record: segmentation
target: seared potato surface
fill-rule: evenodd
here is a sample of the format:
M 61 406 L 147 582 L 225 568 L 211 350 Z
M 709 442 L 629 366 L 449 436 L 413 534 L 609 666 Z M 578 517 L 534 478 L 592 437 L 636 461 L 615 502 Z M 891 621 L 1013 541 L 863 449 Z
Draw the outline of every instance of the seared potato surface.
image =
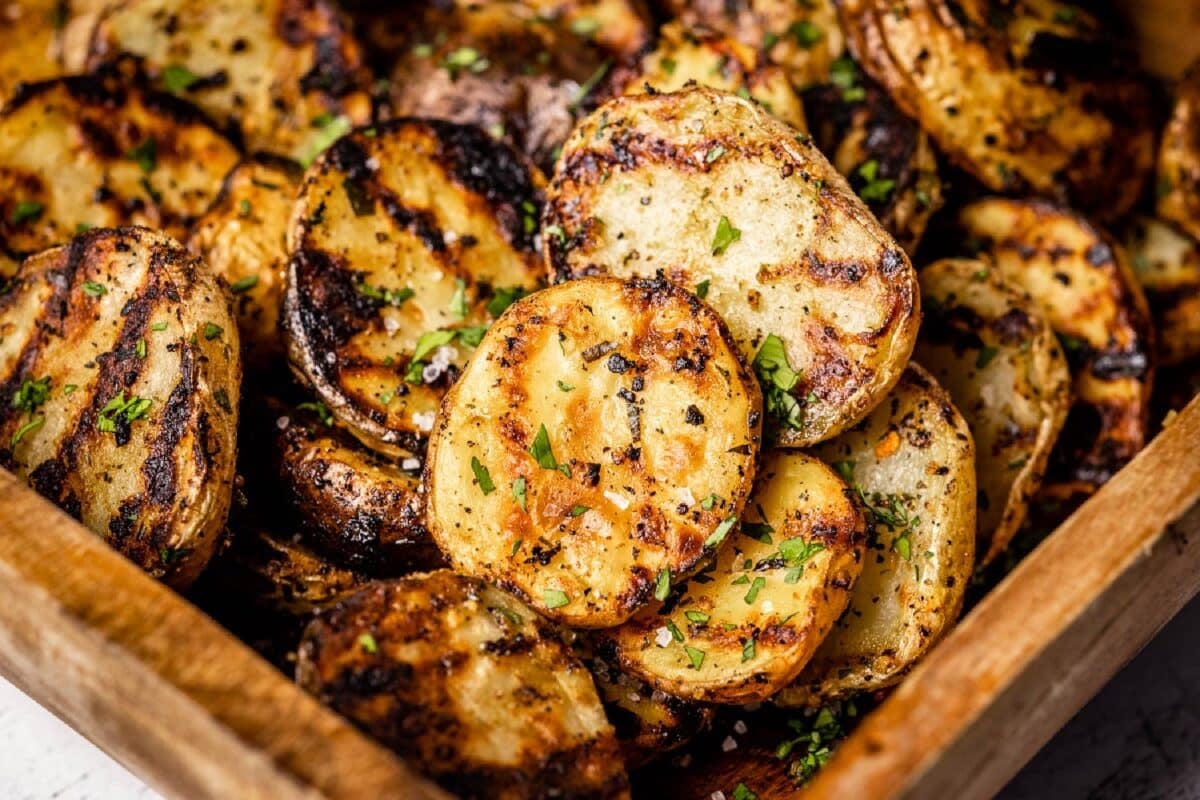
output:
M 27 258 L 9 290 L 0 297 L 0 463 L 152 575 L 182 589 L 200 574 L 222 540 L 233 487 L 241 369 L 237 334 L 228 297 L 204 264 L 168 237 L 142 228 L 98 229 L 79 235 L 70 244 Z
M 626 620 L 663 585 L 684 579 L 721 545 L 741 510 L 752 483 L 762 421 L 759 391 L 715 314 L 704 303 L 666 282 L 625 282 L 612 278 L 593 278 L 556 286 L 519 301 L 490 329 L 443 406 L 426 464 L 428 528 L 453 565 L 463 572 L 484 577 L 519 594 L 543 614 L 578 627 L 610 627 Z
M 1165 365 L 1180 364 L 1200 355 L 1200 245 L 1167 223 L 1153 217 L 1139 216 L 1129 223 L 1125 231 L 1124 242 L 1134 274 L 1145 293 L 1154 319 L 1155 339 L 1159 360 Z
M 550 189 L 543 227 L 549 267 L 559 279 L 602 273 L 647 278 L 661 272 L 667 279 L 702 294 L 725 321 L 738 345 L 768 384 L 766 403 L 769 420 L 781 444 L 798 447 L 828 438 L 860 420 L 896 381 L 911 352 L 920 315 L 916 279 L 907 257 L 810 141 L 751 102 L 703 88 L 672 94 L 627 96 L 605 104 L 579 126 L 567 144 Z
M 298 654 L 297 677 L 299 684 L 457 795 L 464 798 L 628 798 L 628 783 L 614 731 L 605 716 L 590 675 L 550 623 L 512 596 L 485 583 L 444 570 L 368 586 L 314 621 L 305 632 Z
M 1194 239 L 1200 240 L 1200 112 L 1200 64 L 1194 64 L 1176 86 L 1176 99 L 1169 118 L 1163 131 L 1157 158 L 1156 212 L 1159 217 L 1173 224 Z

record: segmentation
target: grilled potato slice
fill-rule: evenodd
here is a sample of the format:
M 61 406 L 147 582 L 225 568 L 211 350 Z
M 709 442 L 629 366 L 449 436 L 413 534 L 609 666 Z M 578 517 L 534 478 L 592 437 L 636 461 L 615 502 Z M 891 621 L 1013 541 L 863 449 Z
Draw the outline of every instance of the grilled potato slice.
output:
M 1059 440 L 1042 493 L 1049 498 L 1065 502 L 1087 496 L 1123 467 L 1142 447 L 1147 439 L 1148 407 L 1153 367 L 1153 340 L 1146 300 L 1130 269 L 1123 249 L 1097 228 L 1078 215 L 1044 201 L 991 198 L 975 202 L 961 209 L 960 221 L 970 242 L 999 269 L 1002 276 L 1028 291 L 1042 307 L 1063 344 L 1074 379 L 1074 404 Z
M 860 426 L 821 446 L 817 453 L 829 462 L 856 488 L 874 523 L 862 574 L 855 585 L 849 607 L 793 685 L 780 692 L 774 701 L 782 705 L 814 705 L 827 700 L 894 685 L 957 620 L 973 569 L 976 522 L 976 482 L 973 441 L 968 427 L 946 393 L 923 368 L 911 364 L 892 394 Z
M 1176 98 L 1171 114 L 1163 131 L 1157 158 L 1157 217 L 1173 224 L 1194 239 L 1200 240 L 1200 113 L 1200 62 L 1191 66 L 1176 88 Z
M 561 279 L 606 272 L 625 277 L 662 275 L 705 296 L 726 321 L 738 346 L 767 381 L 766 409 L 783 445 L 801 446 L 829 438 L 862 418 L 897 380 L 912 350 L 919 318 L 917 281 L 907 257 L 813 144 L 751 102 L 703 88 L 672 94 L 626 96 L 606 104 L 579 126 L 567 144 L 549 193 L 544 221 L 549 267 Z
M 347 24 L 333 4 L 318 0 L 296 3 L 278 0 L 248 3 L 237 0 L 124 0 L 110 4 L 101 14 L 92 35 L 88 63 L 92 68 L 132 55 L 156 83 L 195 103 L 218 121 L 242 132 L 247 149 L 272 151 L 307 163 L 339 133 L 370 121 L 369 74 Z
M 352 432 L 371 447 L 420 453 L 445 389 L 453 382 L 486 323 L 517 295 L 535 288 L 540 273 L 537 228 L 543 179 L 533 165 L 477 129 L 439 121 L 400 120 L 348 135 L 323 154 L 305 177 L 289 230 L 289 268 L 284 304 L 286 342 L 293 369 Z
M 516 598 L 484 583 L 445 570 L 368 586 L 310 624 L 300 645 L 296 679 L 301 685 L 461 798 L 622 798 L 630 795 L 615 733 L 608 722 L 587 670 L 562 641 L 557 630 Z
M 223 538 L 233 481 L 241 370 L 237 334 L 228 297 L 204 264 L 165 235 L 138 228 L 100 229 L 81 234 L 69 244 L 26 259 L 11 289 L 0 299 L 0 462 L 152 575 L 182 588 L 198 576 Z
M 1142 216 L 1133 220 L 1126 228 L 1124 240 L 1136 278 L 1145 292 L 1154 319 L 1155 341 L 1160 362 L 1167 365 L 1178 364 L 1200 355 L 1200 248 L 1194 240 L 1180 233 L 1170 225 L 1156 218 Z
M 851 590 L 862 568 L 866 528 L 852 492 L 830 468 L 806 454 L 774 451 L 766 455 L 746 516 L 732 540 L 719 554 L 714 566 L 697 575 L 674 595 L 639 611 L 625 626 L 598 633 L 600 651 L 628 671 L 669 693 L 707 702 L 742 703 L 762 701 L 793 682 L 847 606 Z
M 750 47 L 763 50 L 771 62 L 781 65 L 787 70 L 792 84 L 802 89 L 827 80 L 832 62 L 844 53 L 845 40 L 839 26 L 833 0 L 807 0 L 803 3 L 792 0 L 662 0 L 661 5 L 678 17 L 687 29 L 714 29 Z
M 3 0 L 0 4 L 0 107 L 15 94 L 19 84 L 44 80 L 59 76 L 63 71 L 60 64 L 58 33 L 69 10 L 64 0 Z
M 1151 94 L 1131 63 L 1124 63 L 1096 20 L 1080 8 L 1051 0 L 1008 4 L 984 0 L 909 0 L 899 7 L 889 0 L 847 0 L 838 4 L 850 50 L 870 76 L 884 86 L 903 113 L 917 119 L 947 157 L 993 191 L 1016 194 L 1039 193 L 1084 209 L 1103 218 L 1116 219 L 1131 208 L 1140 195 L 1153 164 L 1154 133 Z
M 146 225 L 181 238 L 190 222 L 203 212 L 217 192 L 222 176 L 237 162 L 237 151 L 192 108 L 172 98 L 122 83 L 114 76 L 71 77 L 25 86 L 0 115 L 0 249 L 26 255 L 66 241 L 82 228 L 133 224 Z
M 1041 307 L 1033 298 L 980 261 L 946 259 L 925 267 L 919 276 L 927 315 L 915 357 L 932 372 L 967 420 L 975 441 L 977 461 L 977 561 L 981 567 L 1003 552 L 1024 521 L 1028 504 L 1039 488 L 1051 452 L 1071 405 L 1070 374 L 1064 355 Z
M 646 682 L 622 672 L 618 668 L 602 659 L 591 659 L 586 662 L 595 680 L 596 687 L 622 748 L 626 764 L 631 769 L 649 763 L 662 755 L 683 746 L 710 727 L 715 717 L 715 707 L 682 699 L 653 688 Z
M 398 462 L 364 448 L 325 412 L 325 420 L 303 407 L 276 419 L 278 472 L 282 497 L 294 514 L 297 523 L 316 547 L 342 563 L 379 574 L 392 574 L 440 566 L 444 563 L 424 525 L 424 512 L 418 489 L 421 461 L 410 456 Z
M 910 254 L 915 253 L 931 217 L 943 204 L 942 188 L 936 156 L 928 136 L 917 124 L 900 112 L 883 91 L 861 75 L 852 60 L 843 57 L 834 64 L 839 83 L 820 84 L 804 93 L 804 102 L 816 123 L 811 131 L 818 148 L 826 154 L 884 226 Z
M 807 129 L 803 106 L 782 68 L 769 63 L 752 47 L 714 33 L 688 31 L 676 22 L 663 26 L 656 49 L 641 59 L 640 69 L 631 72 L 624 93 L 640 93 L 651 90 L 666 92 L 679 91 L 692 83 L 749 97 L 757 102 L 779 119 L 802 131 Z
M 224 278 L 233 292 L 244 359 L 249 367 L 269 368 L 279 361 L 284 352 L 279 326 L 279 318 L 287 260 L 286 231 L 302 174 L 297 163 L 270 155 L 256 155 L 241 162 L 228 174 L 214 203 L 192 228 L 187 244 L 190 249 L 206 261 L 216 274 Z
M 426 463 L 428 528 L 453 565 L 464 573 L 482 576 L 519 594 L 543 614 L 581 628 L 609 627 L 625 621 L 665 583 L 685 578 L 713 553 L 730 531 L 752 485 L 761 424 L 759 388 L 734 349 L 719 318 L 705 304 L 666 282 L 625 282 L 612 278 L 593 278 L 556 286 L 519 301 L 489 330 L 456 386 L 447 394 Z

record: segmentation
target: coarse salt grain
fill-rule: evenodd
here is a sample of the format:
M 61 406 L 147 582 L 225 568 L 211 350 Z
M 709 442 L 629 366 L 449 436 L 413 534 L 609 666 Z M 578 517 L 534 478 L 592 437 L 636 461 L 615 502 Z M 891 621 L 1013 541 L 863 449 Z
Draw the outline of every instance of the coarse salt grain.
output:
M 383 317 L 383 324 L 385 331 L 389 334 L 393 334 L 400 329 L 400 322 L 395 316 L 386 314 Z
M 761 610 L 765 614 L 770 614 L 773 610 L 773 603 L 769 600 L 765 600 L 762 604 Z
M 680 501 L 689 507 L 695 505 L 695 498 L 690 488 L 685 487 L 680 490 L 679 495 Z
M 732 736 L 727 736 L 721 745 L 722 752 L 730 752 L 736 749 L 739 746 Z
M 748 729 L 746 723 L 742 720 L 737 720 L 734 725 L 734 730 L 737 734 L 742 735 L 746 733 Z
M 726 800 L 726 795 L 721 791 L 719 790 L 712 793 L 710 800 Z
M 660 648 L 664 648 L 670 645 L 673 637 L 669 629 L 665 627 L 661 627 L 656 630 L 655 642 Z
M 402 460 L 401 464 L 401 468 L 406 471 L 411 471 L 419 469 L 421 465 L 420 459 L 410 457 Z
M 607 490 L 603 493 L 605 497 L 621 510 L 625 510 L 630 506 L 630 501 L 622 495 L 611 490 Z
M 434 425 L 436 414 L 432 411 L 426 412 L 414 413 L 412 416 L 412 422 L 420 430 L 425 433 L 432 431 Z
M 279 416 L 276 421 L 276 427 L 280 430 L 285 430 L 289 427 L 290 423 L 290 418 L 287 416 Z
M 333 350 L 325 353 L 324 359 L 327 363 L 332 364 L 336 362 L 337 357 Z

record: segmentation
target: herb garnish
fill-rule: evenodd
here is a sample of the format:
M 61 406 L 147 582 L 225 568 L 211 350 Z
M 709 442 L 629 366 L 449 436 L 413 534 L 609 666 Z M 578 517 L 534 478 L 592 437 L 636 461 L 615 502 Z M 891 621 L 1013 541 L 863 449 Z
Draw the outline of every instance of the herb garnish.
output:
M 800 379 L 800 375 L 791 366 L 788 360 L 783 340 L 773 334 L 769 334 L 763 342 L 755 356 L 752 366 L 762 385 L 767 412 L 785 426 L 794 430 L 801 430 L 801 420 L 802 408 L 798 400 L 790 393 Z
M 722 216 L 719 221 L 714 237 L 712 245 L 712 251 L 713 255 L 722 255 L 730 245 L 741 239 L 741 230 L 733 227 L 728 217 Z
M 496 488 L 488 470 L 486 466 L 481 463 L 478 458 L 473 456 L 471 460 L 471 468 L 477 482 L 481 490 L 485 496 L 493 492 Z

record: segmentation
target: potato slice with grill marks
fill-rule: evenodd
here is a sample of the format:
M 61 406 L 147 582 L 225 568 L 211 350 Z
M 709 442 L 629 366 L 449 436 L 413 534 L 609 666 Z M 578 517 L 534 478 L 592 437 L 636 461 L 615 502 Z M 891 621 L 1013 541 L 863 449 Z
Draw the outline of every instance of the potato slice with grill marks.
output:
M 763 701 L 792 682 L 845 609 L 855 581 L 862 569 L 866 527 L 851 490 L 830 468 L 806 454 L 775 451 L 765 457 L 745 518 L 714 564 L 662 602 L 643 609 L 623 626 L 598 633 L 598 650 L 628 671 L 669 693 L 707 702 L 742 703 Z
M 957 621 L 974 565 L 976 490 L 974 451 L 970 430 L 946 393 L 923 368 L 912 364 L 890 396 L 856 428 L 817 448 L 818 456 L 831 463 L 855 488 L 868 508 L 873 525 L 864 564 L 847 609 L 796 680 L 773 699 L 780 705 L 816 705 L 829 700 L 894 685 Z
M 0 296 L 0 465 L 21 477 L 149 573 L 179 588 L 197 578 L 222 540 L 232 492 L 241 366 L 229 299 L 205 265 L 168 237 L 140 228 L 94 230 L 25 261 L 11 290 Z
M 224 175 L 237 162 L 237 150 L 193 108 L 168 95 L 147 91 L 109 75 L 66 78 L 25 86 L 0 115 L 0 250 L 26 255 L 67 241 L 82 228 L 132 224 L 146 225 L 182 239 L 189 224 L 209 206 Z
M 759 375 L 771 374 L 765 405 L 781 444 L 797 447 L 829 438 L 862 418 L 897 380 L 912 350 L 920 314 L 916 277 L 906 255 L 810 141 L 748 100 L 702 88 L 671 94 L 627 96 L 605 104 L 579 126 L 567 144 L 549 193 L 544 221 L 548 266 L 559 279 L 606 272 L 624 277 L 653 277 L 656 273 L 703 294 L 723 318 L 748 361 L 767 343 L 772 352 L 759 359 Z
M 1200 355 L 1200 248 L 1195 241 L 1161 220 L 1142 216 L 1136 218 L 1126 227 L 1124 241 L 1135 276 L 1145 292 L 1155 323 L 1157 354 L 1164 365 L 1179 364 Z
M 368 586 L 316 620 L 306 630 L 298 653 L 297 680 L 302 686 L 455 794 L 464 798 L 628 798 L 629 789 L 619 747 L 588 672 L 563 641 L 558 630 L 517 599 L 485 583 L 444 570 Z
M 1153 167 L 1154 141 L 1152 95 L 1129 59 L 1123 59 L 1094 17 L 1078 7 L 1049 0 L 1003 3 L 990 0 L 907 0 L 900 4 L 887 0 L 846 0 L 838 6 L 850 51 L 906 114 L 918 120 L 946 156 L 994 192 L 1046 195 L 1109 219 L 1120 217 L 1135 204 Z
M 1058 442 L 1042 492 L 1048 499 L 1070 503 L 1093 492 L 1126 464 L 1143 446 L 1147 438 L 1149 395 L 1152 383 L 1154 346 L 1147 302 L 1129 267 L 1124 250 L 1106 234 L 1079 215 L 1044 201 L 994 198 L 974 202 L 961 210 L 959 219 L 970 242 L 1012 282 L 1029 292 L 1045 310 L 1051 326 L 1061 339 L 1073 374 L 1074 404 Z
M 612 278 L 592 278 L 555 286 L 516 303 L 491 329 L 445 401 L 426 464 L 428 527 L 454 567 L 484 577 L 523 596 L 542 613 L 578 627 L 607 627 L 622 623 L 651 598 L 664 574 L 680 581 L 701 565 L 728 535 L 752 485 L 761 421 L 760 393 L 713 310 L 667 282 L 625 282 Z M 701 503 L 713 493 L 721 502 Z
M 284 301 L 285 333 L 291 365 L 353 433 L 372 447 L 420 453 L 442 397 L 493 316 L 517 295 L 536 288 L 540 273 L 537 228 L 543 178 L 533 165 L 477 129 L 439 121 L 400 120 L 348 135 L 333 146 L 311 167 L 302 187 L 289 231 L 290 262 Z
M 329 144 L 331 132 L 370 122 L 372 110 L 367 90 L 370 80 L 359 47 L 336 6 L 323 0 L 264 0 L 255 4 L 236 0 L 125 0 L 111 4 L 101 13 L 91 38 L 88 61 L 91 68 L 133 55 L 156 83 L 195 103 L 213 118 L 242 132 L 247 149 L 277 152 L 307 162 Z
M 982 261 L 946 259 L 923 268 L 920 278 L 927 315 L 915 357 L 932 372 L 966 418 L 975 440 L 977 460 L 977 562 L 983 567 L 1003 552 L 1024 521 L 1028 505 L 1039 488 L 1052 449 L 1071 404 L 1070 374 L 1064 355 L 1041 307 L 1031 296 L 1003 278 Z
M 193 227 L 187 243 L 189 248 L 207 262 L 214 272 L 224 278 L 235 295 L 235 304 L 248 375 L 253 376 L 254 367 L 269 368 L 279 361 L 284 351 L 279 321 L 287 259 L 286 234 L 302 172 L 295 162 L 261 153 L 242 161 L 225 178 L 220 192 L 212 205 Z

